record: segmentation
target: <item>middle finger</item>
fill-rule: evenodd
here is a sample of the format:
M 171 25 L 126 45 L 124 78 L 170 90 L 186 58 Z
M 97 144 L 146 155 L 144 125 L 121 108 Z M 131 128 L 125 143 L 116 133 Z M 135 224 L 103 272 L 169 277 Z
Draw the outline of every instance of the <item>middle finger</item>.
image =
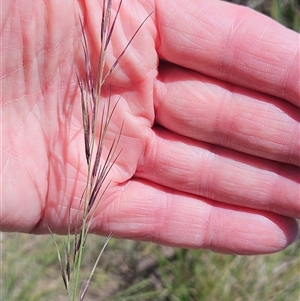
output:
M 299 113 L 298 108 L 283 100 L 203 76 L 195 72 L 169 64 L 162 64 L 154 91 L 154 101 L 156 113 L 156 122 L 174 132 L 191 138 L 223 146 L 230 149 L 264 158 L 270 159 L 300 166 Z

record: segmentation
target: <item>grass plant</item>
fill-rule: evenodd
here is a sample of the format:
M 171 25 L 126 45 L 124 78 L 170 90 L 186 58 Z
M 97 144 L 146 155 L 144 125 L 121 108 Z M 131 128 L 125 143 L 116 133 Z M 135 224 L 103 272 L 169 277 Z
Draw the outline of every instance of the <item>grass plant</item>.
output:
M 107 146 L 106 135 L 117 104 L 111 106 L 111 96 L 109 95 L 108 101 L 102 97 L 102 91 L 106 80 L 113 71 L 124 54 L 133 39 L 150 15 L 149 15 L 135 32 L 125 48 L 124 48 L 108 71 L 104 72 L 106 61 L 107 51 L 122 4 L 122 0 L 120 0 L 114 19 L 111 18 L 112 0 L 102 0 L 102 14 L 100 34 L 100 49 L 99 58 L 95 79 L 93 76 L 93 72 L 91 64 L 87 39 L 84 26 L 84 21 L 79 15 L 82 33 L 82 46 L 84 55 L 85 71 L 83 78 L 76 72 L 81 97 L 82 119 L 84 138 L 84 144 L 87 169 L 87 173 L 86 184 L 80 202 L 80 207 L 78 208 L 75 229 L 75 233 L 72 235 L 70 226 L 71 220 L 69 211 L 69 226 L 67 240 L 62 253 L 50 229 L 49 230 L 54 240 L 56 248 L 62 277 L 65 288 L 71 301 L 84 300 L 86 294 L 93 275 L 106 245 L 111 236 L 110 234 L 96 259 L 94 264 L 83 288 L 81 288 L 81 268 L 84 248 L 85 246 L 94 214 L 110 182 L 110 178 L 107 185 L 105 182 L 112 167 L 120 154 L 117 150 L 118 143 L 122 132 L 122 127 L 108 148 L 108 152 L 105 156 L 103 149 Z
M 273 0 L 271 5 L 270 14 L 272 18 L 273 18 L 284 25 L 298 32 L 300 31 L 300 8 L 299 1 L 295 0 Z
M 100 261 L 85 297 L 85 301 L 110 301 L 131 300 L 136 301 L 160 300 L 171 301 L 175 300 L 186 301 L 255 301 L 259 300 L 278 301 L 298 301 L 300 290 L 300 239 L 283 251 L 274 254 L 255 256 L 240 256 L 219 254 L 206 250 L 188 250 L 160 246 L 149 243 L 121 240 L 112 238 Z M 53 250 L 53 242 L 46 236 L 35 236 L 23 234 L 5 233 L 3 241 L 3 263 L 0 281 L 3 287 L 1 301 L 63 301 L 67 300 L 65 290 L 58 275 L 56 254 Z M 105 238 L 96 239 L 93 234 L 87 244 L 81 268 L 82 275 L 88 276 L 97 257 L 99 248 L 105 243 Z M 64 237 L 56 237 L 59 244 L 63 243 Z M 151 264 L 146 263 L 151 259 Z

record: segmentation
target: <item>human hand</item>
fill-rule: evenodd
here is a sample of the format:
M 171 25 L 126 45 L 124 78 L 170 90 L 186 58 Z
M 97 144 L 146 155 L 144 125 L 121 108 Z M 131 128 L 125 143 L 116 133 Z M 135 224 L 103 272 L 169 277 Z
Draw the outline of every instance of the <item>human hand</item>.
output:
M 209 248 L 216 251 L 249 254 L 273 252 L 282 249 L 295 239 L 298 227 L 295 218 L 299 218 L 299 66 L 295 59 L 299 54 L 299 35 L 250 10 L 219 1 L 155 1 L 128 1 L 123 3 L 112 39 L 112 49 L 107 58 L 109 66 L 113 63 L 139 25 L 150 12 L 155 12 L 142 28 L 110 77 L 113 101 L 121 97 L 114 114 L 109 134 L 117 133 L 123 120 L 124 124 L 120 145 L 123 150 L 110 175 L 112 182 L 99 206 L 91 228 L 94 233 L 152 241 L 159 243 L 194 248 Z M 84 188 L 86 174 L 81 115 L 80 96 L 74 68 L 82 68 L 81 37 L 77 1 L 67 1 L 63 3 L 26 1 L 22 2 L 7 1 L 3 4 L 1 37 L 2 49 L 2 138 L 3 142 L 2 173 L 1 227 L 3 231 L 18 231 L 34 233 L 48 233 L 48 225 L 53 232 L 66 233 L 69 205 L 76 210 Z M 85 29 L 88 38 L 92 61 L 96 62 L 99 47 L 100 1 L 80 2 L 79 7 L 86 20 Z

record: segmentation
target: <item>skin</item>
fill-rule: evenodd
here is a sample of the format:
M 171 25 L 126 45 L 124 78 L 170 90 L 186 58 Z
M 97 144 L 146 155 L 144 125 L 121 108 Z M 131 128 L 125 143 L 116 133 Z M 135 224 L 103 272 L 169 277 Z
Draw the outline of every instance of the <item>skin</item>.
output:
M 104 235 L 112 232 L 114 236 L 151 241 L 162 244 L 192 248 L 207 248 L 220 252 L 243 254 L 269 253 L 281 250 L 294 241 L 298 231 L 296 219 L 300 217 L 299 194 L 299 167 L 300 163 L 299 116 L 300 95 L 299 88 L 299 35 L 268 18 L 249 9 L 218 1 L 174 1 L 128 0 L 123 3 L 107 55 L 107 68 L 113 64 L 137 28 L 150 12 L 154 12 L 137 35 L 107 82 L 112 86 L 112 102 L 119 100 L 108 133 L 107 148 L 124 121 L 124 127 L 119 145 L 122 151 L 107 179 L 112 181 L 100 202 L 91 225 L 91 232 Z M 83 16 L 93 71 L 96 73 L 102 1 L 65 1 L 2 1 L 1 20 L 1 112 L 2 116 L 1 207 L 1 231 L 18 231 L 30 233 L 49 233 L 47 226 L 55 233 L 66 233 L 70 207 L 73 229 L 76 214 L 87 176 L 87 170 L 84 151 L 80 97 L 75 68 L 84 77 L 82 37 L 78 14 Z

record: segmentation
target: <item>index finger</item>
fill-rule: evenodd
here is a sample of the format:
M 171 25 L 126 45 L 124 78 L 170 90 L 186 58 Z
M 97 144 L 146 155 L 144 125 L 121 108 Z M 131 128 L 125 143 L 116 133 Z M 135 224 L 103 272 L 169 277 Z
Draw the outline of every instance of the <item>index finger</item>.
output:
M 248 8 L 219 1 L 210 1 L 198 0 L 193 1 L 177 0 L 157 1 L 157 8 L 156 13 L 159 38 L 157 48 L 159 57 L 176 64 L 225 81 L 282 98 L 300 107 L 299 64 L 299 35 L 275 22 L 271 19 Z

